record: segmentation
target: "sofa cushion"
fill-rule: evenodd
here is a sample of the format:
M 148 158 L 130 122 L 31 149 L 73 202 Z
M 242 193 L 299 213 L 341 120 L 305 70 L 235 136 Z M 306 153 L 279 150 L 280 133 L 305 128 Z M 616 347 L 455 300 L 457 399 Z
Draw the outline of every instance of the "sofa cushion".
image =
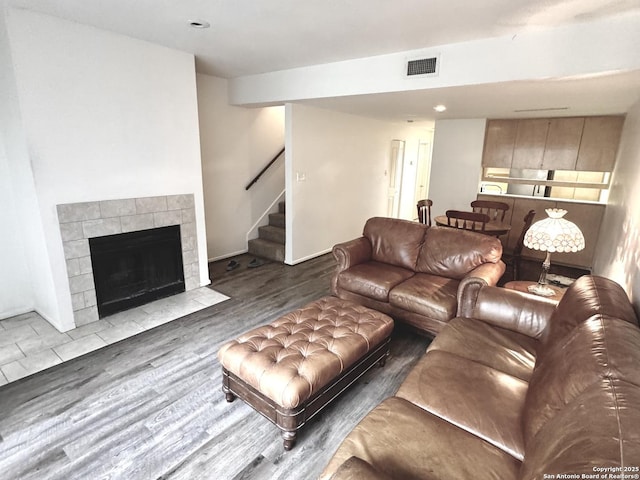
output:
M 355 265 L 340 273 L 337 280 L 338 287 L 379 301 L 388 302 L 390 290 L 397 285 L 413 276 L 415 272 L 399 267 L 374 261 L 371 261 Z
M 576 327 L 564 340 L 563 344 L 554 344 L 552 348 L 546 352 L 543 361 L 537 364 L 531 379 L 525 407 L 523 428 L 526 442 L 530 442 L 541 428 L 584 391 L 604 378 L 622 379 L 640 386 L 640 330 L 629 322 L 596 316 Z
M 436 350 L 430 351 L 421 358 L 402 384 L 396 395 L 407 400 L 439 417 L 472 433 L 519 459 L 523 460 L 524 452 L 521 424 L 521 416 L 528 384 L 522 380 L 481 364 L 450 353 Z
M 621 475 L 636 475 L 640 473 L 636 470 L 622 471 L 622 467 L 637 468 L 640 464 L 640 391 L 639 386 L 616 379 L 607 378 L 599 380 L 557 413 L 553 421 L 546 424 L 527 446 L 527 453 L 522 466 L 521 475 L 522 480 L 536 480 L 544 478 L 544 474 L 555 474 L 555 478 L 625 478 Z M 609 467 L 621 470 L 598 470 Z M 599 477 L 582 476 L 582 474 L 591 475 L 599 475 Z M 560 477 L 561 474 L 577 476 Z
M 417 274 L 400 283 L 392 289 L 389 295 L 389 303 L 394 306 L 442 321 L 447 321 L 455 316 L 457 308 L 457 289 L 460 281 L 442 277 L 424 274 Z
M 535 339 L 508 329 L 492 326 L 479 320 L 464 318 L 453 318 L 442 332 L 438 334 L 426 351 L 433 351 L 438 350 L 448 352 L 473 361 L 480 363 L 521 379 L 528 382 L 533 371 L 538 343 Z
M 422 247 L 419 253 L 415 270 L 424 273 L 452 278 L 460 280 L 473 269 L 485 263 L 496 263 L 500 261 L 502 254 L 502 245 L 497 238 L 474 232 L 446 227 L 431 227 L 427 231 Z
M 352 456 L 341 465 L 336 472 L 332 475 L 331 480 L 393 480 L 392 478 L 376 470 L 367 462 L 357 457 Z
M 372 249 L 372 260 L 400 267 L 414 271 L 418 255 L 424 240 L 425 233 L 429 227 L 425 225 L 409 221 L 390 218 L 374 217 L 367 221 L 364 228 L 363 236 L 370 241 Z
M 492 479 L 508 480 L 517 478 L 520 462 L 510 455 L 466 431 L 437 417 L 406 400 L 396 397 L 391 397 L 382 402 L 362 420 L 346 438 L 320 477 L 321 480 L 328 480 L 336 469 L 350 457 L 355 456 L 367 462 L 375 469 L 395 479 L 409 480 Z

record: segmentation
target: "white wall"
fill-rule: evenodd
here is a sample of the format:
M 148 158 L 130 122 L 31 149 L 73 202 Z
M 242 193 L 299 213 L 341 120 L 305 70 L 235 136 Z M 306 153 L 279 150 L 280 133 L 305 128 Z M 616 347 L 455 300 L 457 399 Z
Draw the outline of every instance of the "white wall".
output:
M 49 261 L 39 265 L 32 278 L 49 269 L 53 279 L 53 299 L 40 306 L 41 312 L 62 331 L 73 327 L 71 301 L 56 211 L 56 204 L 173 194 L 194 193 L 195 199 L 201 284 L 209 284 L 200 158 L 195 70 L 192 55 L 48 16 L 9 8 L 7 21 L 20 110 L 32 169 L 41 227 Z M 17 196 L 21 201 L 34 201 L 27 197 Z M 14 169 L 13 176 L 21 177 Z
M 284 145 L 284 107 L 256 108 L 252 109 L 232 106 L 228 104 L 227 80 L 207 75 L 197 74 L 199 117 L 207 233 L 208 256 L 212 261 L 247 251 L 247 232 L 284 189 L 284 158 L 280 158 L 247 192 L 245 188 L 250 181 Z
M 429 192 L 429 196 L 434 203 L 432 209 L 432 216 L 443 215 L 448 209 L 469 210 L 471 201 L 475 201 L 482 172 L 481 166 L 486 119 L 464 119 L 462 120 L 444 120 L 436 121 L 434 137 L 432 163 Z
M 287 241 L 285 262 L 292 265 L 328 251 L 337 243 L 346 241 L 361 235 L 365 221 L 372 216 L 387 216 L 388 170 L 392 139 L 406 139 L 417 155 L 418 138 L 428 133 L 406 124 L 391 123 L 302 105 L 286 104 L 286 133 Z M 411 147 L 404 159 L 412 158 Z M 305 181 L 297 181 L 298 175 L 304 175 Z
M 0 209 L 4 221 L 9 223 L 3 225 L 0 246 L 2 257 L 0 273 L 0 319 L 36 309 L 45 317 L 55 303 L 52 272 L 40 266 L 50 264 L 42 230 L 33 177 L 22 119 L 19 109 L 19 103 L 4 7 L 0 11 L 0 107 L 0 136 L 4 158 L 0 183 L 2 183 L 3 199 Z M 40 275 L 30 274 L 39 268 Z
M 236 104 L 256 104 L 274 102 L 287 102 L 305 99 L 413 90 L 530 79 L 546 79 L 614 71 L 634 70 L 640 68 L 640 57 L 637 46 L 640 42 L 640 12 L 622 17 L 613 17 L 554 28 L 528 30 L 521 28 L 514 29 L 515 34 L 469 42 L 445 45 L 428 49 L 417 50 L 286 70 L 236 78 L 231 83 L 231 101 Z M 405 75 L 407 60 L 440 54 L 439 76 L 407 79 Z
M 612 177 L 608 203 L 602 223 L 594 260 L 593 273 L 611 278 L 623 286 L 631 298 L 637 313 L 640 315 L 640 101 L 638 101 L 627 114 L 621 139 L 618 156 Z
M 0 236 L 0 265 L 2 265 L 2 273 L 0 273 L 0 318 L 5 318 L 32 310 L 34 309 L 33 294 L 31 287 L 29 267 L 24 247 L 22 241 L 22 230 L 15 205 L 8 161 L 5 152 L 4 143 L 0 138 L 0 224 L 2 228 Z

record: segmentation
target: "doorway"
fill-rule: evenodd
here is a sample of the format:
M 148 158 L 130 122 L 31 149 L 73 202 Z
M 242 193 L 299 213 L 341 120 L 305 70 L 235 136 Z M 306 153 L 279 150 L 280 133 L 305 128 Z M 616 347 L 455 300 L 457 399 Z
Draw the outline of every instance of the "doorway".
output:
M 388 207 L 387 216 L 394 218 L 399 218 L 400 214 L 400 202 L 402 190 L 402 182 L 404 159 L 405 141 L 401 140 L 392 140 L 389 163 Z
M 429 198 L 429 188 L 431 165 L 431 141 L 420 139 L 418 148 L 416 172 L 415 190 L 414 205 L 420 200 Z

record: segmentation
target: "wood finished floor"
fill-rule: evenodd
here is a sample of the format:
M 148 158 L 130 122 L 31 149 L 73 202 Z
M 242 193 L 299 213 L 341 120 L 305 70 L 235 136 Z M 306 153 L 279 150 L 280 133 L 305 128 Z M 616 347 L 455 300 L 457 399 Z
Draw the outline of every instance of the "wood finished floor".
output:
M 336 264 L 329 254 L 293 267 L 270 262 L 256 269 L 246 269 L 250 257 L 239 256 L 241 267 L 227 274 L 224 261 L 211 264 L 213 288 L 230 296 L 230 300 L 166 324 L 0 388 L 0 476 L 1 480 L 18 479 L 164 479 L 168 480 L 189 479 L 313 479 L 318 476 L 344 437 L 363 416 L 381 400 L 392 394 L 428 345 L 429 340 L 396 328 L 389 360 L 384 368 L 370 371 L 300 432 L 297 446 L 285 453 L 278 429 L 242 402 L 227 403 L 221 391 L 221 370 L 215 354 L 222 344 L 245 330 L 270 321 L 284 313 L 329 293 L 329 281 Z

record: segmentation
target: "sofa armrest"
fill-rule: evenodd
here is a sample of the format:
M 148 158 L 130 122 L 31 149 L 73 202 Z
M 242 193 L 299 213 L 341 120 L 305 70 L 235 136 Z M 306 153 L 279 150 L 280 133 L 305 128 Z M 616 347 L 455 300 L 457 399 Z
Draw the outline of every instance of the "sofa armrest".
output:
M 372 253 L 371 245 L 368 239 L 364 237 L 360 237 L 353 240 L 343 243 L 335 245 L 332 251 L 334 256 L 338 263 L 338 272 L 345 270 L 354 265 L 365 262 L 371 259 Z
M 506 270 L 506 265 L 501 260 L 496 263 L 485 263 L 477 267 L 470 272 L 462 279 L 458 288 L 457 295 L 458 307 L 457 316 L 468 316 L 464 313 L 469 310 L 469 306 L 464 302 L 474 301 L 480 289 L 485 286 L 495 286 Z
M 339 274 L 350 267 L 370 260 L 372 255 L 372 249 L 370 241 L 364 237 L 360 237 L 350 241 L 335 245 L 332 250 L 333 255 L 337 262 L 337 267 L 332 279 L 331 284 L 332 291 L 334 295 L 338 295 L 337 284 Z
M 392 480 L 390 477 L 383 473 L 376 470 L 367 462 L 357 457 L 352 456 L 341 465 L 331 477 L 330 480 Z
M 458 316 L 477 319 L 496 326 L 514 331 L 537 339 L 541 337 L 558 303 L 545 297 L 540 297 L 518 291 L 506 289 L 499 287 L 486 286 L 478 288 L 471 284 L 469 288 L 465 288 L 462 294 L 463 298 L 459 305 Z

